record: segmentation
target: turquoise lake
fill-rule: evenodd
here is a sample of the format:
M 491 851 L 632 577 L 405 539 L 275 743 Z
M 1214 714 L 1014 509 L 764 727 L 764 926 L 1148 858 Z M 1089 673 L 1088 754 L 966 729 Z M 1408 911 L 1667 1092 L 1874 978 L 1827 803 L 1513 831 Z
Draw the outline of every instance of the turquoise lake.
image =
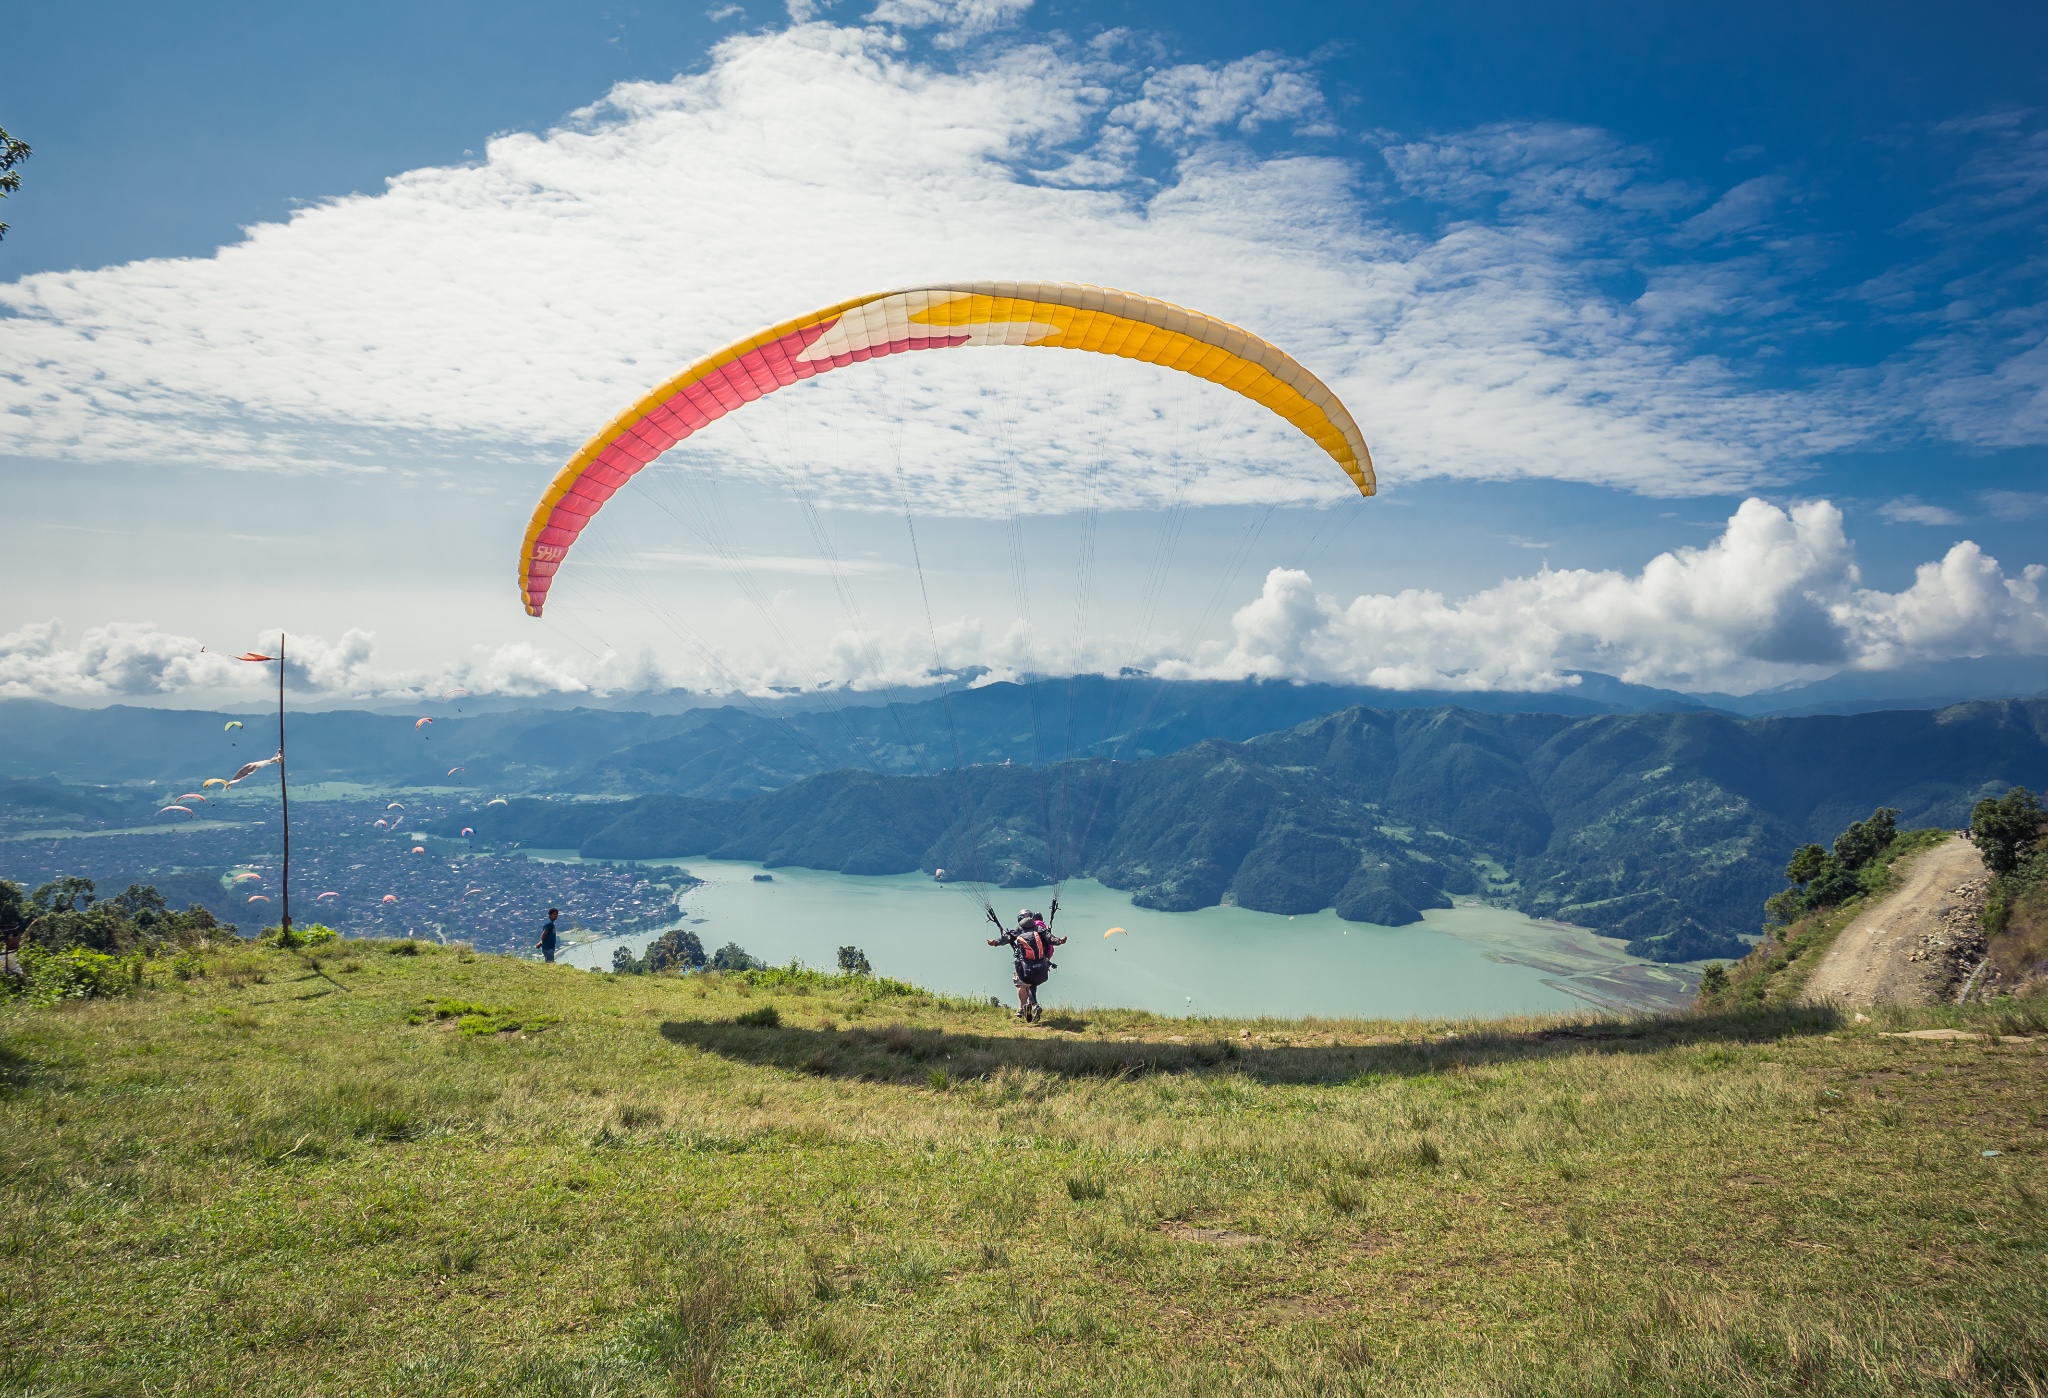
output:
M 1567 925 L 1534 921 L 1510 910 L 1475 904 L 1430 912 L 1422 924 L 1397 929 L 1342 921 L 1329 911 L 1292 918 L 1228 907 L 1170 914 L 1135 908 L 1128 895 L 1078 879 L 1064 886 L 1056 930 L 1069 938 L 1040 1002 L 1070 1008 L 1123 1006 L 1170 1014 L 1248 1016 L 1471 1017 L 1523 1012 L 1664 1007 L 1689 1001 L 1697 975 L 1686 968 L 1653 966 L 1628 957 L 1616 942 Z M 775 869 L 766 883 L 757 864 L 684 859 L 656 862 L 688 870 L 706 882 L 683 895 L 681 924 L 698 934 L 708 951 L 734 941 L 761 960 L 833 968 L 840 945 L 861 947 L 877 973 L 950 994 L 1013 1000 L 1008 951 L 984 945 L 993 931 L 972 891 L 918 874 L 868 877 L 794 868 Z M 608 970 L 617 946 L 644 947 L 657 933 L 570 945 L 560 959 L 586 968 Z M 1051 889 L 995 889 L 998 913 L 1013 921 L 1019 907 L 1047 911 Z

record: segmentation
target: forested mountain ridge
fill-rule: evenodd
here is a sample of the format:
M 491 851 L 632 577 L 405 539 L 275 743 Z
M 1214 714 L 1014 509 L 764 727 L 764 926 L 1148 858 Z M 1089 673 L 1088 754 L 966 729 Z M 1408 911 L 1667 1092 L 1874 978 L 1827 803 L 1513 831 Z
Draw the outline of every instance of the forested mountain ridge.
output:
M 1230 902 L 1290 914 L 1333 906 L 1345 918 L 1401 925 L 1455 893 L 1476 893 L 1628 939 L 1636 953 L 1670 961 L 1740 953 L 1791 851 L 1881 804 L 1899 808 L 1901 824 L 1961 824 L 1979 796 L 2048 779 L 2048 700 L 1978 702 L 1936 711 L 1746 720 L 1703 711 L 1589 716 L 1350 708 L 1244 742 L 1213 740 L 1145 762 L 1086 760 L 1035 767 L 981 765 L 927 778 L 838 771 L 742 802 L 666 795 L 619 802 L 522 801 L 461 816 L 484 840 L 581 849 L 592 856 L 710 855 L 872 874 L 929 870 L 1018 886 L 1081 873 L 1130 892 L 1141 905 L 1177 910 Z

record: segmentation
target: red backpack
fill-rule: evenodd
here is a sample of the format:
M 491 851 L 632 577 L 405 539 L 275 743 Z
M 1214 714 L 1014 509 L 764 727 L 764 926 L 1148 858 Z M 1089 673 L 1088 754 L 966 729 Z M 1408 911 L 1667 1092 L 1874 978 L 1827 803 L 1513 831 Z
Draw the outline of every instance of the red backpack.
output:
M 1050 959 L 1053 949 L 1049 931 L 1041 925 L 1018 935 L 1014 944 L 1019 958 L 1028 964 L 1036 964 Z

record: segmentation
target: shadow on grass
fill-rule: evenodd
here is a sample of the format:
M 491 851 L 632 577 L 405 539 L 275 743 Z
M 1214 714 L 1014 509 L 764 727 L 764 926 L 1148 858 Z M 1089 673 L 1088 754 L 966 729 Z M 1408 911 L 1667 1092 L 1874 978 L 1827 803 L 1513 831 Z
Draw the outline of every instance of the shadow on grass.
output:
M 1081 1079 L 1164 1073 L 1230 1073 L 1274 1083 L 1336 1083 L 1368 1074 L 1420 1075 L 1454 1068 L 1582 1054 L 1647 1053 L 1699 1043 L 1759 1043 L 1827 1033 L 1842 1023 L 1839 1012 L 1826 1007 L 1786 1007 L 1714 1014 L 1656 1016 L 1570 1025 L 1524 1032 L 1477 1030 L 1440 1038 L 1337 1045 L 1261 1045 L 1218 1035 L 1179 1043 L 1158 1039 L 1115 1040 L 963 1033 L 901 1025 L 847 1030 L 744 1026 L 731 1021 L 667 1021 L 659 1027 L 664 1039 L 737 1061 L 831 1077 L 883 1082 L 922 1082 L 942 1071 L 950 1080 L 974 1080 L 1011 1068 Z

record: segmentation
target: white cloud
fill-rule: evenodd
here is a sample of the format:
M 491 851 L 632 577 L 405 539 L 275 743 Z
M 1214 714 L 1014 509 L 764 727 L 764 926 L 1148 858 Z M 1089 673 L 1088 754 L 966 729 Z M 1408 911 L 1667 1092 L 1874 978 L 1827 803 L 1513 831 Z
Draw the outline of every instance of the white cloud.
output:
M 1216 65 L 1179 65 L 1145 77 L 1139 97 L 1112 110 L 1109 120 L 1171 139 L 1212 136 L 1226 127 L 1247 135 L 1273 122 L 1311 122 L 1325 111 L 1322 93 L 1302 63 L 1273 54 L 1259 54 Z M 1334 134 L 1334 128 L 1323 127 L 1318 134 Z
M 274 692 L 276 672 L 270 665 L 238 661 L 235 647 L 213 647 L 147 623 L 116 622 L 84 629 L 76 645 L 65 646 L 60 621 L 32 623 L 0 637 L 0 698 L 34 698 L 70 702 L 100 702 L 176 696 L 223 702 L 264 698 Z M 664 682 L 650 661 L 598 655 L 580 664 L 563 661 L 526 643 L 506 644 L 434 672 L 379 666 L 372 633 L 352 629 L 333 643 L 318 635 L 287 634 L 288 692 L 299 699 L 362 700 L 433 696 L 458 687 L 475 693 L 520 696 L 661 688 Z M 260 632 L 247 643 L 251 653 L 274 655 L 278 632 Z
M 2001 490 L 1982 491 L 1979 498 L 1994 517 L 2005 520 L 2024 520 L 2048 512 L 2048 493 Z
M 1632 682 L 1697 690 L 1748 690 L 1844 668 L 1873 669 L 1970 655 L 2048 653 L 2048 569 L 2034 563 L 2012 577 L 1972 542 L 1957 543 L 1942 560 L 1921 565 L 1911 587 L 1895 594 L 1862 587 L 1839 510 L 1824 500 L 1784 510 L 1753 498 L 1742 505 L 1713 544 L 1660 554 L 1639 573 L 1545 569 L 1454 602 L 1424 590 L 1358 597 L 1347 605 L 1317 593 L 1305 571 L 1273 569 L 1259 596 L 1233 617 L 1234 642 L 1216 646 L 1193 665 L 1162 666 L 1162 673 L 1342 680 L 1400 689 L 1555 689 L 1572 684 L 1566 670 L 1610 672 Z
M 61 646 L 61 624 L 54 620 L 29 624 L 0 638 L 0 698 L 34 697 L 79 700 L 167 694 L 194 688 L 233 687 L 244 682 L 246 668 L 228 656 L 203 651 L 199 640 L 167 633 L 147 624 L 117 623 L 86 629 L 75 648 Z
M 35 458 L 291 468 L 488 470 L 536 494 L 561 456 L 649 385 L 729 337 L 853 292 L 927 280 L 1041 276 L 1127 286 L 1199 306 L 1269 334 L 1334 385 L 1355 410 L 1390 483 L 1431 475 L 1558 478 L 1666 494 L 1742 488 L 1869 429 L 1822 396 L 1751 386 L 1610 289 L 1614 245 L 1705 197 L 1654 178 L 1644 155 L 1582 129 L 1504 126 L 1389 151 L 1407 192 L 1486 205 L 1423 238 L 1381 221 L 1351 161 L 1251 153 L 1197 138 L 1316 116 L 1320 101 L 1306 71 L 1269 57 L 1143 76 L 1055 48 L 1009 45 L 949 70 L 903 56 L 894 30 L 816 24 L 724 42 L 704 74 L 623 86 L 557 131 L 495 139 L 480 165 L 411 171 L 384 190 L 312 207 L 211 256 L 33 276 L 0 289 L 0 448 Z M 1009 462 L 1024 511 L 1073 508 L 1090 465 L 1114 464 L 1108 507 L 1158 504 L 1196 450 L 1192 504 L 1324 499 L 1345 489 L 1318 452 L 1277 421 L 1220 391 L 1142 366 L 1027 354 L 1000 368 L 977 355 L 918 355 L 826 377 L 712 427 L 686 452 L 758 472 L 764 452 L 809 463 L 821 499 L 891 503 L 895 460 L 930 508 L 998 512 L 990 464 Z M 1189 144 L 1163 187 L 1134 179 L 1134 121 Z M 946 23 L 962 34 L 1004 9 L 898 3 L 893 21 Z
M 1892 522 L 1944 526 L 1956 525 L 1963 522 L 1962 516 L 1948 508 L 1920 501 L 1917 497 L 1909 495 L 1880 504 L 1878 513 Z
M 884 0 L 866 17 L 873 22 L 914 29 L 935 28 L 935 43 L 942 48 L 957 48 L 982 35 L 1013 24 L 1031 9 L 1033 0 Z

